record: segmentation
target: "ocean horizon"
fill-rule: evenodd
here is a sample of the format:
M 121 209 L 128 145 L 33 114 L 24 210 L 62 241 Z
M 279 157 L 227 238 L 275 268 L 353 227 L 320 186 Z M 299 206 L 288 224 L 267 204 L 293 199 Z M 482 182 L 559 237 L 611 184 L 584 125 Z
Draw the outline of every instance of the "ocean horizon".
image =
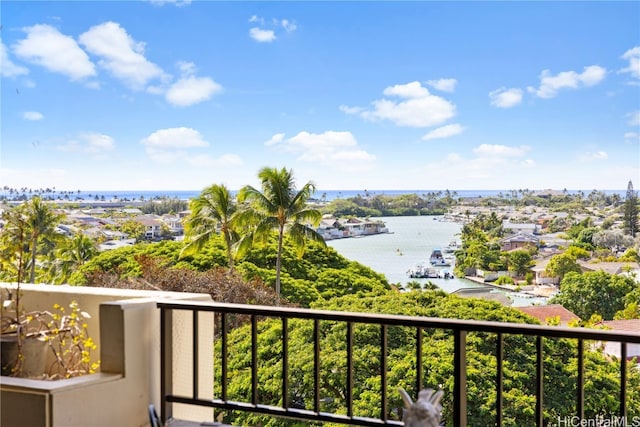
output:
M 52 191 L 48 192 L 28 191 L 24 192 L 12 193 L 18 196 L 24 194 L 30 196 L 38 194 L 53 198 L 63 198 L 71 200 L 93 200 L 97 199 L 106 200 L 148 200 L 160 198 L 173 198 L 181 200 L 189 200 L 198 196 L 202 190 L 100 190 Z M 423 195 L 440 192 L 444 193 L 448 191 L 455 197 L 490 197 L 502 194 L 510 194 L 514 189 L 476 190 L 439 190 L 431 189 L 381 190 L 324 190 L 320 189 L 315 191 L 312 199 L 329 201 L 337 199 L 346 199 L 359 196 L 370 197 L 381 195 L 396 196 L 410 194 Z M 627 190 L 595 190 L 610 194 L 618 194 L 624 197 Z M 594 190 L 567 190 L 567 194 L 577 194 L 582 192 L 586 195 Z M 11 194 L 5 189 L 1 189 L 0 194 L 8 198 Z M 529 190 L 532 191 L 549 191 L 549 189 Z M 554 189 L 550 191 L 566 191 Z M 231 192 L 236 193 L 237 189 Z

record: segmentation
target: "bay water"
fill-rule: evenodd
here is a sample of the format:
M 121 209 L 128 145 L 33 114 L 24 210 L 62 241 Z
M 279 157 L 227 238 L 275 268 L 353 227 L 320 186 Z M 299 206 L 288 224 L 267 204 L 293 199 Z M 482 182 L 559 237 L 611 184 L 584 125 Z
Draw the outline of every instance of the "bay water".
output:
M 380 217 L 371 219 L 384 221 L 390 233 L 380 234 L 362 237 L 330 240 L 327 243 L 348 259 L 357 261 L 386 276 L 390 283 L 403 285 L 414 280 L 421 282 L 431 281 L 447 292 L 452 292 L 460 288 L 479 287 L 477 283 L 464 279 L 410 279 L 406 271 L 419 264 L 429 266 L 429 256 L 435 248 L 443 249 L 453 240 L 460 242 L 460 236 L 461 224 L 453 222 L 443 221 L 443 216 L 402 216 L 400 217 Z M 451 271 L 454 267 L 445 267 Z
M 383 221 L 388 229 L 389 233 L 361 237 L 330 240 L 327 244 L 337 250 L 340 254 L 349 259 L 360 263 L 371 268 L 376 272 L 384 274 L 390 283 L 404 285 L 410 281 L 416 281 L 423 283 L 430 281 L 446 292 L 451 293 L 464 288 L 476 288 L 484 286 L 470 280 L 457 278 L 449 279 L 413 279 L 408 276 L 408 270 L 419 264 L 429 266 L 429 257 L 434 248 L 444 249 L 451 241 L 455 240 L 460 243 L 461 224 L 443 220 L 443 216 L 402 216 L 400 217 L 380 217 L 371 219 Z M 507 296 L 511 301 L 513 306 L 525 306 L 533 304 L 545 304 L 546 300 L 542 298 L 530 298 L 517 293 L 499 290 L 493 290 Z M 452 272 L 454 266 L 446 267 Z

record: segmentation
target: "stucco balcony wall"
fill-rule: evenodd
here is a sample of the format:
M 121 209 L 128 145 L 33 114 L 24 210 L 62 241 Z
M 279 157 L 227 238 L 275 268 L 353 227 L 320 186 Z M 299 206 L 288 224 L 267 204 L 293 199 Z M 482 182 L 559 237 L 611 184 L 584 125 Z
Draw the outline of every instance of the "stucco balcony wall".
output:
M 158 338 L 160 334 L 160 320 L 155 301 L 162 300 L 210 301 L 210 295 L 153 291 L 141 291 L 101 288 L 21 284 L 24 307 L 29 310 L 50 310 L 55 303 L 66 306 L 73 300 L 77 301 L 82 309 L 91 315 L 88 325 L 90 334 L 97 343 L 101 367 L 99 373 L 65 380 L 47 381 L 5 377 L 0 377 L 1 407 L 0 425 L 4 427 L 40 427 L 129 426 L 136 427 L 149 425 L 147 407 L 151 402 L 158 407 L 160 402 L 160 347 Z M 182 391 L 192 390 L 191 374 L 193 364 L 191 327 L 192 321 L 191 312 L 174 315 L 173 344 L 173 386 Z M 199 345 L 198 364 L 200 395 L 213 395 L 213 345 Z M 176 407 L 175 415 L 181 419 L 199 421 L 212 418 L 211 408 Z M 213 314 L 200 314 L 198 340 L 203 343 L 213 343 Z M 15 288 L 14 284 L 0 283 L 0 288 Z

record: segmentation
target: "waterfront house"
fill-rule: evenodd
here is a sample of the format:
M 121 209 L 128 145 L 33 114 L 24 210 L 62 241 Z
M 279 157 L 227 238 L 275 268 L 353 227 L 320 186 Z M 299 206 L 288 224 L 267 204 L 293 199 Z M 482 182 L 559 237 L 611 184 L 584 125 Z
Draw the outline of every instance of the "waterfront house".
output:
M 332 217 L 326 217 L 321 220 L 319 225 L 316 230 L 323 238 L 325 240 L 330 240 L 338 238 L 347 237 L 347 234 L 341 229 L 341 225 L 336 218 Z
M 532 233 L 524 232 L 518 232 L 518 233 L 504 238 L 500 240 L 501 251 L 508 251 L 516 249 L 531 247 L 532 246 L 537 248 L 540 244 L 540 239 Z
M 388 232 L 384 222 L 377 220 L 373 220 L 354 218 L 350 218 L 346 219 L 339 219 L 338 222 L 341 228 L 343 228 L 347 233 L 349 237 L 353 237 L 378 234 Z
M 553 254 L 544 258 L 539 259 L 535 260 L 535 265 L 530 269 L 535 275 L 535 283 L 538 285 L 559 285 L 559 276 L 551 276 L 546 273 L 546 268 Z

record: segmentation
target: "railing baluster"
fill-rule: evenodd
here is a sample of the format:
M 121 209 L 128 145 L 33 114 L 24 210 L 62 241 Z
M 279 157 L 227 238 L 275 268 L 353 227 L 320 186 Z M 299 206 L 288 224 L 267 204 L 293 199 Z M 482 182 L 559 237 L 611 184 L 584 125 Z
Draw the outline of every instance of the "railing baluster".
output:
M 346 383 L 347 390 L 346 394 L 347 400 L 346 404 L 347 406 L 347 416 L 352 418 L 353 414 L 353 383 L 354 379 L 353 364 L 353 322 L 347 322 L 347 340 L 346 344 L 347 356 L 347 385 Z
M 253 405 L 257 405 L 258 401 L 258 366 L 257 349 L 258 345 L 257 326 L 257 317 L 254 313 L 251 316 L 251 362 L 251 401 Z
M 381 328 L 381 373 L 381 419 L 386 420 L 387 418 L 387 350 L 387 338 L 388 326 L 382 323 Z
M 279 417 L 284 416 L 313 423 L 324 422 L 366 426 L 400 426 L 402 422 L 389 419 L 389 327 L 416 327 L 416 392 L 425 386 L 424 329 L 431 328 L 452 332 L 454 341 L 454 395 L 444 398 L 453 402 L 453 426 L 467 426 L 467 333 L 472 332 L 496 334 L 496 426 L 501 427 L 504 422 L 504 392 L 505 362 L 508 357 L 505 339 L 507 335 L 527 336 L 535 339 L 536 356 L 535 365 L 535 389 L 536 396 L 535 425 L 544 427 L 544 357 L 545 338 L 577 339 L 577 371 L 576 416 L 584 420 L 585 404 L 584 383 L 589 340 L 620 343 L 620 368 L 619 416 L 624 420 L 628 415 L 628 344 L 640 344 L 639 334 L 606 331 L 584 330 L 572 331 L 535 325 L 517 325 L 505 323 L 351 313 L 213 303 L 159 302 L 160 316 L 160 391 L 161 417 L 165 422 L 172 419 L 174 403 L 222 409 L 226 411 L 240 411 Z M 355 325 L 359 323 L 380 326 L 380 399 L 380 418 L 354 417 L 355 356 L 354 351 Z M 340 414 L 321 412 L 321 328 L 321 321 L 346 323 L 346 409 Z M 288 321 L 293 318 L 314 320 L 313 340 L 314 350 L 314 410 L 290 407 L 290 354 Z M 258 333 L 259 319 L 279 317 L 282 322 L 282 407 L 259 403 L 260 391 L 258 382 L 259 362 Z M 228 395 L 229 367 L 229 336 L 230 318 L 234 315 L 246 315 L 250 317 L 251 333 L 251 397 L 240 401 L 230 400 Z M 217 335 L 221 341 L 221 373 L 219 379 L 222 399 L 199 398 L 199 381 L 201 353 L 199 336 L 207 329 L 199 321 L 202 312 L 219 314 L 221 330 Z M 193 392 L 190 397 L 188 387 L 185 395 L 173 394 L 174 364 L 183 359 L 174 353 L 173 339 L 179 324 L 173 323 L 175 309 L 182 320 L 182 312 L 192 311 L 192 366 L 191 371 Z
M 319 320 L 315 318 L 314 323 L 314 411 L 319 413 L 320 407 L 320 331 Z
M 222 354 L 221 355 L 221 396 L 223 401 L 227 401 L 228 398 L 227 393 L 228 364 L 228 314 L 224 311 L 221 315 L 222 341 L 221 350 Z
M 503 422 L 503 371 L 504 349 L 503 333 L 498 333 L 496 339 L 496 402 L 496 426 L 501 427 Z
M 584 365 L 584 340 L 578 338 L 577 371 L 577 397 L 576 414 L 579 420 L 584 419 L 584 372 L 585 374 Z
M 423 383 L 423 374 L 422 369 L 423 371 L 422 358 L 422 348 L 423 332 L 422 328 L 418 327 L 416 334 L 416 395 L 422 389 Z
M 536 427 L 543 427 L 543 416 L 544 418 L 543 409 L 544 376 L 543 355 L 543 340 L 542 336 L 537 336 L 536 339 Z
M 627 395 L 627 373 L 626 369 L 627 357 L 627 342 L 621 342 L 620 363 L 620 368 L 621 372 L 620 379 L 620 416 L 622 420 L 627 420 L 627 409 L 626 405 Z
M 466 350 L 466 336 L 467 332 L 459 329 L 454 329 L 454 394 L 453 399 L 454 405 L 454 425 L 463 427 L 467 426 L 467 405 Z
M 282 396 L 283 408 L 288 408 L 289 406 L 288 386 L 289 382 L 289 364 L 288 341 L 288 318 L 283 317 L 281 318 L 282 322 Z
M 198 338 L 199 334 L 198 316 L 199 312 L 197 310 L 193 310 L 192 313 L 192 370 L 193 379 L 192 382 L 193 389 L 192 390 L 193 398 L 197 400 L 199 393 L 199 385 L 198 381 L 199 375 L 198 368 L 199 370 L 199 342 Z

